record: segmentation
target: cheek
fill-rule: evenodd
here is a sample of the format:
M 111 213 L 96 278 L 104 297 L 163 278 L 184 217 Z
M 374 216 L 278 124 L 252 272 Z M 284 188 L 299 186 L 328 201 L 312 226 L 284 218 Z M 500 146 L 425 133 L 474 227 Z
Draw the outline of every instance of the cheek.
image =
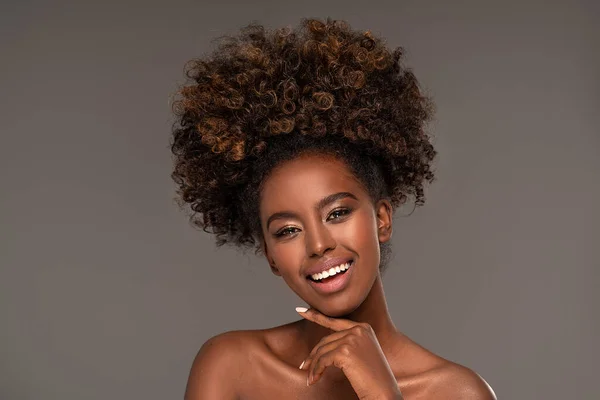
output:
M 287 243 L 271 244 L 271 255 L 277 267 L 282 274 L 283 275 L 289 275 L 297 272 L 300 268 L 304 255 L 304 243 L 300 240 L 294 240 Z
M 375 220 L 368 212 L 360 211 L 355 214 L 354 217 L 336 227 L 336 236 L 340 243 L 347 243 L 347 245 L 358 250 L 368 250 L 374 247 L 378 247 L 378 238 Z

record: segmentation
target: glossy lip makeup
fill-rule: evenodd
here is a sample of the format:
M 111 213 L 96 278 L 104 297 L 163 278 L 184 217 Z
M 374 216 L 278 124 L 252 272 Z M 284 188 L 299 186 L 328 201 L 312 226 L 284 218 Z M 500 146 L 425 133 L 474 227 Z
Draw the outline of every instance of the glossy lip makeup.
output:
M 335 293 L 340 291 L 346 288 L 349 282 L 351 276 L 354 269 L 354 262 L 355 261 L 351 260 L 346 263 L 348 267 L 345 271 L 341 271 L 332 276 L 327 277 L 323 278 L 325 279 L 314 281 L 311 276 L 308 276 L 307 279 L 309 283 L 315 290 L 321 294 L 325 295 Z

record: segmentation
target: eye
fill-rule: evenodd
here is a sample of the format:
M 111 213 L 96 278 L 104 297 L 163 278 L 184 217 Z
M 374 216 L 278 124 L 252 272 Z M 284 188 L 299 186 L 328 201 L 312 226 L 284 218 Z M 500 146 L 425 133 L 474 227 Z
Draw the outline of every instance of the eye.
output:
M 294 233 L 296 232 L 294 231 L 299 229 L 298 228 L 292 227 L 286 227 L 275 233 L 275 236 L 279 238 L 279 237 L 288 236 Z
M 328 217 L 328 220 L 333 219 L 338 219 L 350 213 L 351 210 L 344 208 L 340 208 L 342 209 L 337 209 L 332 212 Z M 334 217 L 332 218 L 329 217 Z

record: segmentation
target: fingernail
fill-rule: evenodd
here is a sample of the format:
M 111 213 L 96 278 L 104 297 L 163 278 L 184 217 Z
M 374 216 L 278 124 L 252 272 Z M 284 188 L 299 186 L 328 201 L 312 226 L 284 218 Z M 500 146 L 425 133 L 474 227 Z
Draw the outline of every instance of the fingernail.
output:
M 296 307 L 295 310 L 300 313 L 306 312 L 308 309 L 304 307 Z
M 299 368 L 300 369 L 302 369 L 303 364 L 304 366 L 305 361 L 303 361 Z

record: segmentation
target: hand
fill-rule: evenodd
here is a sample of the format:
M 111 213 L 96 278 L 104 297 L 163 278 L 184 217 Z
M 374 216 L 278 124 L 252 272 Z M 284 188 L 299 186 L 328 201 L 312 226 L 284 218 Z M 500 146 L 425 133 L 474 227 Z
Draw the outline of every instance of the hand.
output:
M 345 319 L 328 317 L 313 309 L 296 308 L 302 317 L 336 332 L 323 338 L 322 338 L 299 368 L 308 371 L 307 385 L 311 385 L 319 380 L 327 367 L 334 366 L 342 370 L 360 399 L 376 400 L 391 399 L 401 400 L 402 396 L 396 380 L 381 348 L 372 327 L 366 323 L 360 323 Z

